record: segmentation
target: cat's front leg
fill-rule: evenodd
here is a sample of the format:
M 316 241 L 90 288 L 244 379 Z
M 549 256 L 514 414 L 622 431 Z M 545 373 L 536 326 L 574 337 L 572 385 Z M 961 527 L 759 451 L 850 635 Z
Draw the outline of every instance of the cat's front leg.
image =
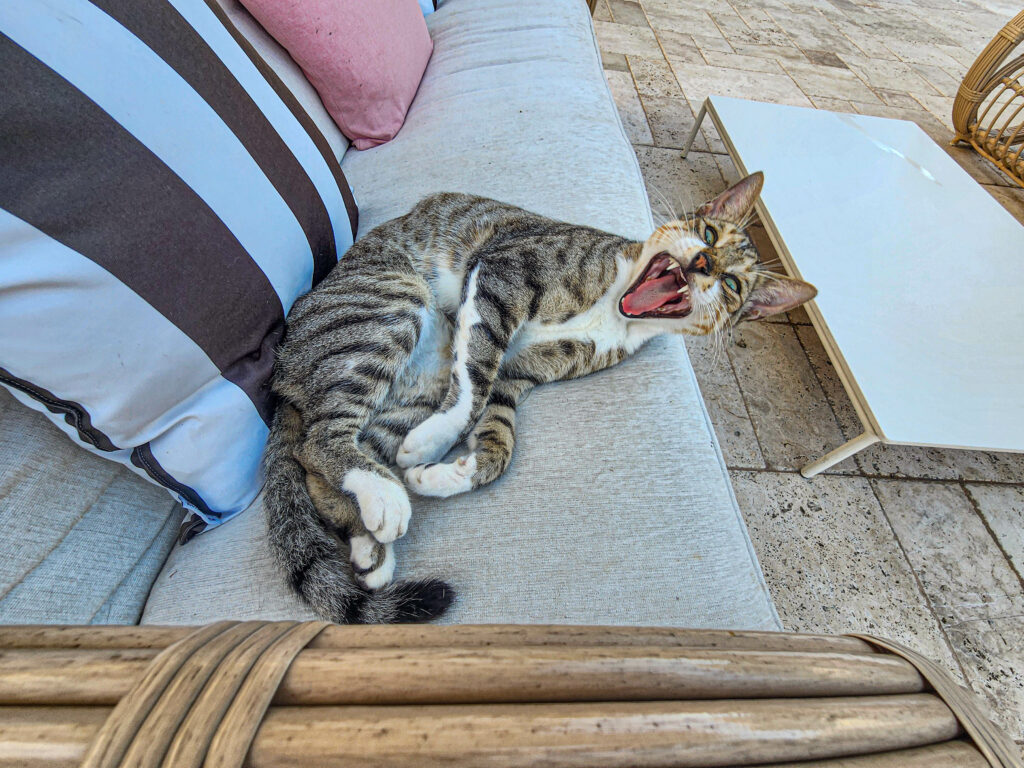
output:
M 528 301 L 517 287 L 497 278 L 490 277 L 479 263 L 468 277 L 452 343 L 453 361 L 447 393 L 439 409 L 407 435 L 397 453 L 396 462 L 403 469 L 435 461 L 442 457 L 480 417 L 487 403 L 498 368 L 511 340 L 525 319 Z

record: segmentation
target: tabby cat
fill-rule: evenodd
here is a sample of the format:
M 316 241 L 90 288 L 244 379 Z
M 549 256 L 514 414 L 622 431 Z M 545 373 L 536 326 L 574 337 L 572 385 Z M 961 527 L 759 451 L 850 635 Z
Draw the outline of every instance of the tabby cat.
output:
M 380 225 L 356 243 L 323 282 L 293 305 L 271 385 L 280 402 L 265 455 L 265 500 L 271 545 L 296 591 L 324 618 L 337 622 L 385 622 L 427 620 L 442 614 L 454 597 L 451 588 L 440 580 L 390 583 L 396 566 L 391 543 L 407 531 L 411 510 L 405 484 L 418 494 L 443 497 L 472 490 L 501 476 L 512 456 L 516 404 L 538 384 L 583 376 L 620 362 L 654 336 L 665 333 L 709 334 L 733 323 L 791 309 L 816 295 L 814 286 L 760 269 L 755 248 L 742 228 L 764 179 L 756 172 L 700 208 L 692 218 L 660 226 L 646 242 L 636 242 L 590 228 L 557 222 L 501 202 L 462 194 L 437 194 L 424 199 L 410 213 Z M 441 459 L 465 437 L 467 452 L 450 462 Z M 355 581 L 345 561 L 345 542 Z

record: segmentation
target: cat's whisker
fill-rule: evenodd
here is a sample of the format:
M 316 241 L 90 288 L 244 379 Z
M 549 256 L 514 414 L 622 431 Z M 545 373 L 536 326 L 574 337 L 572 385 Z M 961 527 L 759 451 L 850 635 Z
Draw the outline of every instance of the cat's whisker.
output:
M 758 271 L 757 275 L 761 278 L 769 280 L 782 281 L 788 279 L 784 276 L 779 275 L 769 272 L 764 272 Z
M 687 219 L 690 219 L 694 217 L 696 209 L 693 199 L 692 191 L 688 188 L 684 190 L 687 200 L 686 199 L 687 205 L 682 209 L 686 214 Z
M 686 206 L 681 196 L 677 194 L 677 203 L 681 211 L 685 211 L 689 210 L 689 206 Z
M 722 351 L 720 334 L 718 328 L 714 328 L 711 334 L 712 348 L 712 365 L 717 367 L 721 358 Z
M 747 212 L 741 221 L 739 225 L 739 229 L 745 229 L 748 225 L 755 217 L 756 213 L 754 209 Z
M 652 190 L 658 198 L 659 203 L 664 206 L 666 216 L 668 217 L 664 223 L 667 223 L 677 219 L 677 213 L 668 198 L 658 186 L 652 184 L 651 188 Z

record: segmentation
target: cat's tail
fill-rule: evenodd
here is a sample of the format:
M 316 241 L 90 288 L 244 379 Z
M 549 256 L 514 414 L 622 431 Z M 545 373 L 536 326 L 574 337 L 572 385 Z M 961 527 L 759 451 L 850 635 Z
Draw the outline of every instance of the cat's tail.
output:
M 305 482 L 305 469 L 293 458 L 287 427 L 276 422 L 268 441 L 264 461 L 266 478 L 264 498 L 270 545 L 289 582 L 298 594 L 321 616 L 336 623 L 401 623 L 430 621 L 442 615 L 454 601 L 454 591 L 446 582 L 436 579 L 397 582 L 375 591 L 366 591 L 355 582 L 350 564 L 346 558 L 336 537 L 330 532 L 310 499 Z

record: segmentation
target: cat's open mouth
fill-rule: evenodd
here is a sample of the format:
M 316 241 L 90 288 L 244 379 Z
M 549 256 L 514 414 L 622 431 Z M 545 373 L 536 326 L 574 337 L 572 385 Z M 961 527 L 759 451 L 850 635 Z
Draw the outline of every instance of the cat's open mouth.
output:
M 623 294 L 619 304 L 620 312 L 625 316 L 634 318 L 651 317 L 668 317 L 677 318 L 687 316 L 692 308 L 690 300 L 690 288 L 680 264 L 668 254 L 659 254 L 650 260 L 647 267 L 638 280 Z

